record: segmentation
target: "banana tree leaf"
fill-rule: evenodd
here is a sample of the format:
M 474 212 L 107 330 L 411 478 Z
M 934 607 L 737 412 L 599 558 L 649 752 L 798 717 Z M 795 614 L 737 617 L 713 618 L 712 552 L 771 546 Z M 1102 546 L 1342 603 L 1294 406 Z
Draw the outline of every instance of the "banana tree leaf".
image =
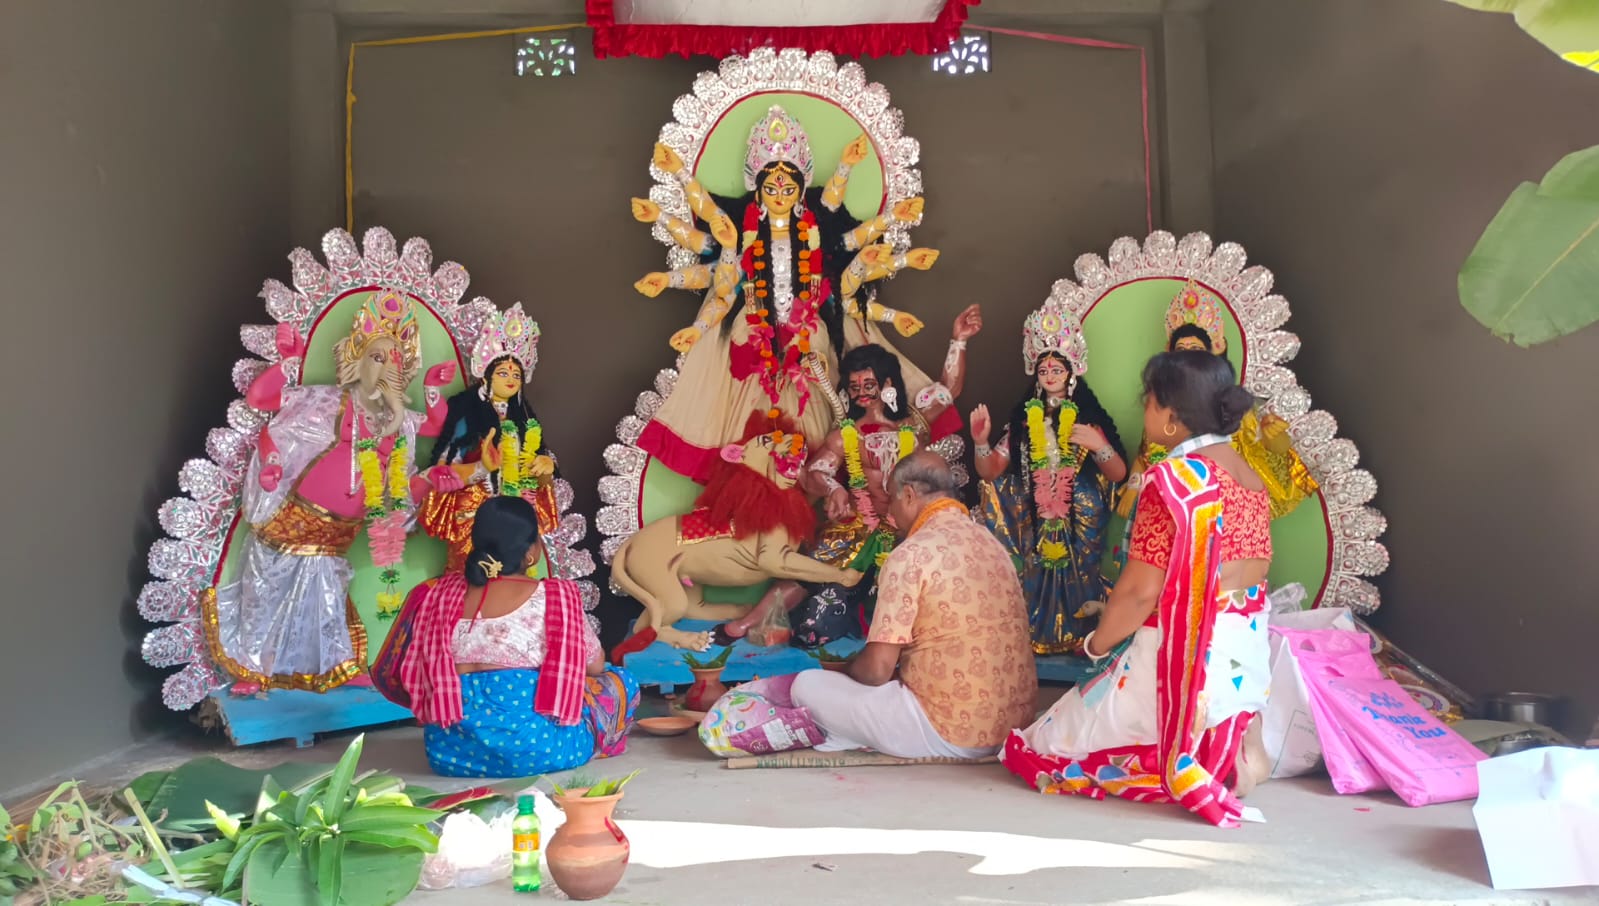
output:
M 1537 184 L 1525 183 L 1518 187 L 1489 225 L 1459 273 L 1458 284 L 1462 306 L 1495 335 L 1525 348 L 1563 336 L 1599 320 L 1599 195 L 1599 146 L 1566 156 Z
M 285 763 L 263 770 L 252 770 L 236 767 L 212 756 L 191 760 L 166 775 L 150 794 L 149 800 L 139 797 L 146 810 L 163 830 L 193 833 L 210 831 L 214 824 L 204 803 L 208 800 L 230 815 L 253 815 L 265 779 L 270 777 L 283 787 L 294 788 L 313 778 L 329 774 L 333 766 L 323 764 Z M 149 792 L 150 782 L 141 777 L 138 786 Z
M 1512 14 L 1522 29 L 1566 60 L 1580 67 L 1599 73 L 1599 4 L 1591 0 L 1449 0 L 1458 5 L 1481 11 Z
M 339 854 L 341 880 L 338 906 L 390 906 L 401 901 L 414 890 L 419 880 L 424 857 L 420 851 L 391 849 L 352 842 Z M 245 875 L 245 900 L 259 906 L 304 906 L 318 901 L 319 894 L 316 888 L 317 867 L 307 865 L 298 849 L 286 854 L 279 844 L 259 847 L 251 856 Z M 324 847 L 324 855 L 334 851 Z

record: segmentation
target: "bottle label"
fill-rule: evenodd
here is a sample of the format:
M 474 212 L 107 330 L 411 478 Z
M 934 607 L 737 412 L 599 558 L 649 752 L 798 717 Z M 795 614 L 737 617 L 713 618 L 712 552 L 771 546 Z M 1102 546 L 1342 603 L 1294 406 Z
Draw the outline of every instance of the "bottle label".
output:
M 513 853 L 535 853 L 539 852 L 540 836 L 537 831 L 530 833 L 522 833 L 513 835 Z

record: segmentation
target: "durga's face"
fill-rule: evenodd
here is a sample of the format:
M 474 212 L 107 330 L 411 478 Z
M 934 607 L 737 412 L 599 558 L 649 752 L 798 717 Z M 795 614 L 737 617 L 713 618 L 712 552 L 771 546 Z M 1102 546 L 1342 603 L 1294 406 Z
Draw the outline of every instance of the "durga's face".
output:
M 786 165 L 779 165 L 770 171 L 762 181 L 759 188 L 760 202 L 770 216 L 787 217 L 798 203 L 801 195 L 801 187 L 797 172 Z
M 1199 338 L 1191 336 L 1184 336 L 1176 341 L 1173 347 L 1174 351 L 1193 351 L 1208 352 L 1209 350 L 1203 342 Z

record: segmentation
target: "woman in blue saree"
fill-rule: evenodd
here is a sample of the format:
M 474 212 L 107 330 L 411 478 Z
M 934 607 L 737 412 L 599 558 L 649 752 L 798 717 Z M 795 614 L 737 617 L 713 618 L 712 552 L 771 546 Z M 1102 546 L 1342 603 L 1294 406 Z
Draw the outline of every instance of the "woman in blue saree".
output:
M 464 572 L 450 573 L 413 588 L 373 670 L 374 683 L 388 698 L 412 709 L 424 729 L 425 750 L 434 773 L 456 777 L 520 777 L 575 768 L 594 758 L 622 753 L 639 697 L 639 686 L 628 673 L 605 664 L 599 641 L 586 620 L 578 587 L 568 580 L 528 578 L 527 571 L 542 558 L 536 510 L 522 498 L 501 496 L 485 501 L 478 510 Z

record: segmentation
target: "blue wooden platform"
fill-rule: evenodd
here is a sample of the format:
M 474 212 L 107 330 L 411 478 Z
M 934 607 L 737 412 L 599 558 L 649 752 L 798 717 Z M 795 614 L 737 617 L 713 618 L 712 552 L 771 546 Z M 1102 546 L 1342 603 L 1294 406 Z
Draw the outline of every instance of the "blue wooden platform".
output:
M 729 683 L 744 682 L 759 677 L 783 676 L 809 669 L 820 669 L 820 662 L 802 650 L 788 646 L 760 647 L 742 639 L 736 642 L 721 675 L 723 681 Z M 671 692 L 675 686 L 692 684 L 693 676 L 681 650 L 658 641 L 642 651 L 627 655 L 623 666 L 643 686 L 659 686 L 663 692 Z M 836 657 L 849 657 L 864 648 L 864 641 L 857 639 L 842 639 L 828 644 L 821 649 Z M 685 631 L 709 631 L 718 624 L 710 621 L 682 620 L 675 627 Z M 707 662 L 719 656 L 725 647 L 713 646 L 705 652 L 688 652 L 698 661 Z
M 300 747 L 310 746 L 318 733 L 327 733 L 410 720 L 413 716 L 410 711 L 389 701 L 372 687 L 342 686 L 323 694 L 293 690 L 276 690 L 255 696 L 235 696 L 225 689 L 212 693 L 202 705 L 199 719 L 201 724 L 217 724 L 235 745 L 242 746 L 291 739 Z
M 1038 678 L 1044 681 L 1078 684 L 1088 678 L 1092 670 L 1091 662 L 1085 658 L 1066 655 L 1035 656 Z

